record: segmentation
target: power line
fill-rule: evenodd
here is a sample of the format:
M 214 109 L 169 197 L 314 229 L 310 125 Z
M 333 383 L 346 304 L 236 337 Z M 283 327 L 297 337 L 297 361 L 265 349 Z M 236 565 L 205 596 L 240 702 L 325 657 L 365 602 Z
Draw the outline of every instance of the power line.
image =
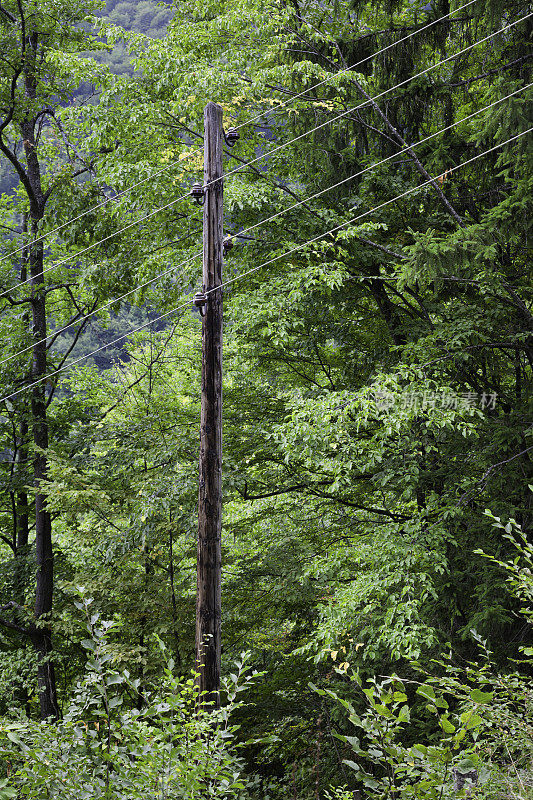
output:
M 295 142 L 300 140 L 322 128 L 346 116 L 408 83 L 413 80 L 426 74 L 432 70 L 463 54 L 478 45 L 509 29 L 532 16 L 533 12 L 530 13 L 512 23 L 485 37 L 477 41 L 465 48 L 418 73 L 400 82 L 369 99 L 347 110 L 327 121 L 296 137 L 286 143 L 282 144 L 250 161 L 236 168 L 220 178 L 219 180 L 229 176 L 274 153 Z
M 322 234 L 307 241 L 282 254 L 271 259 L 229 280 L 224 282 L 219 286 L 209 290 L 205 293 L 207 294 L 229 285 L 235 281 L 253 273 L 266 266 L 299 250 L 308 245 L 325 237 L 339 230 L 347 225 L 351 224 L 379 210 L 404 197 L 417 191 L 430 184 L 435 178 L 430 179 L 402 193 L 335 227 Z M 500 143 L 456 166 L 451 168 L 453 172 L 469 164 L 503 146 L 533 131 L 533 126 L 525 131 L 510 138 L 504 142 Z M 435 177 L 444 177 L 445 173 L 440 175 Z
M 397 152 L 375 163 L 308 197 L 282 210 L 234 235 L 236 237 L 249 232 L 306 203 L 368 172 L 401 155 L 405 152 L 406 148 L 413 149 L 433 138 L 461 124 L 521 92 L 533 86 L 533 81 L 525 86 L 486 106 L 424 138 L 411 145 L 408 145 Z
M 362 64 L 435 25 L 454 14 L 472 5 L 477 0 L 470 0 L 466 4 L 431 22 L 355 63 L 349 67 L 329 76 L 325 79 L 288 99 L 271 111 L 276 113 L 300 97 L 327 83 L 333 78 L 353 70 Z M 104 206 L 110 202 L 114 202 L 140 185 L 168 171 L 171 166 L 175 166 L 180 160 L 172 162 L 164 168 L 141 180 L 126 189 L 94 206 L 68 221 L 23 246 L 0 258 L 0 262 L 19 252 L 27 247 L 39 242 L 84 217 L 88 214 Z M 248 125 L 265 115 L 263 111 L 254 117 L 236 126 L 235 129 L 239 129 Z M 199 149 L 187 154 L 187 158 L 200 154 L 203 150 Z
M 294 204 L 247 228 L 235 235 L 240 236 L 245 234 L 314 199 L 380 166 L 401 154 L 403 149 L 395 153 L 312 195 Z M 199 250 L 187 259 L 157 275 L 144 283 L 135 287 L 110 301 L 103 306 L 51 333 L 41 341 L 44 343 L 73 326 L 84 322 L 88 319 L 103 311 L 137 291 L 151 284 L 182 266 L 187 264 L 203 254 Z M 409 146 L 411 148 L 417 147 L 431 139 L 459 125 L 533 86 L 532 82 L 459 120 L 449 125 Z M 0 365 L 7 363 L 33 348 L 32 344 L 1 361 Z
M 458 52 L 393 86 L 365 101 L 320 124 L 287 142 L 282 144 L 244 164 L 242 164 L 219 178 L 205 184 L 205 188 L 236 173 L 302 139 L 322 128 L 369 104 L 411 81 L 423 75 L 472 49 L 474 47 L 513 27 L 533 15 L 533 11 L 510 24 L 477 41 Z M 90 245 L 83 250 L 73 254 L 64 260 L 45 269 L 39 274 L 43 274 L 62 265 L 89 250 L 93 249 L 113 237 L 153 216 L 160 211 L 173 205 L 188 196 L 188 193 L 154 210 L 103 239 Z M 0 295 L 0 299 L 11 292 L 32 281 L 31 277 Z
M 333 78 L 351 71 L 362 64 L 372 59 L 418 34 L 439 23 L 453 14 L 463 10 L 477 1 L 475 0 L 470 0 L 466 4 L 433 21 L 392 43 L 364 58 L 354 64 L 328 76 L 327 78 L 311 86 L 287 100 L 281 103 L 276 108 L 272 109 L 272 113 L 276 113 L 277 111 L 291 103 L 296 99 L 305 95 L 317 88 L 329 82 Z M 261 114 L 237 126 L 237 129 L 251 123 L 263 115 L 263 111 Z
M 134 293 L 150 285 L 165 276 L 173 272 L 180 267 L 185 265 L 202 255 L 202 251 L 198 251 L 185 260 L 139 285 L 117 297 L 100 307 L 62 327 L 53 331 L 40 341 L 45 343 L 59 334 L 69 329 L 74 326 L 85 322 L 97 314 L 107 309 Z M 33 349 L 33 344 L 22 349 L 16 353 L 1 361 L 0 366 Z M 173 243 L 171 243 L 165 246 L 169 246 Z M 150 253 L 144 255 L 147 257 Z
M 38 275 L 44 274 L 53 269 L 57 269 L 66 263 L 95 248 L 109 240 L 160 212 L 189 196 L 189 191 L 187 193 L 171 201 L 166 205 L 159 207 L 140 218 L 132 222 L 102 239 L 94 243 L 58 262 L 42 270 Z M 0 299 L 8 295 L 15 290 L 31 282 L 34 277 L 30 277 L 0 294 Z M 192 215 L 191 213 L 184 218 L 189 219 Z
M 315 237 L 238 275 L 211 289 L 207 290 L 205 294 L 210 294 L 250 275 L 265 267 L 343 228 L 396 201 L 425 187 L 435 179 L 430 179 L 363 213 L 354 217 Z M 0 403 L 10 399 L 25 391 L 26 391 L 66 370 L 71 368 L 82 361 L 140 331 L 149 326 L 190 305 L 190 294 L 188 302 L 180 305 L 146 323 L 131 330 L 127 333 L 88 353 L 10 394 L 0 398 Z M 528 129 L 496 145 L 452 168 L 454 172 L 461 168 L 533 131 L 533 126 Z

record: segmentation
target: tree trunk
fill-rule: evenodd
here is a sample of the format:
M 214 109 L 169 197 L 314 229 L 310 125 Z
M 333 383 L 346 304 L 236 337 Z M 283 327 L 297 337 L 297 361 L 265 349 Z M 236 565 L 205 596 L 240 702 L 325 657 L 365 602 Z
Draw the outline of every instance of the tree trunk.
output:
M 29 483 L 28 474 L 28 438 L 29 434 L 28 411 L 23 401 L 17 413 L 18 418 L 18 430 L 15 443 L 15 470 L 16 486 L 14 506 L 15 550 L 14 585 L 14 600 L 20 607 L 25 605 L 25 583 L 26 565 L 29 536 L 29 516 L 28 495 L 24 487 Z M 22 252 L 20 271 L 20 280 L 23 284 L 27 279 L 28 251 L 26 247 Z M 27 215 L 24 212 L 22 224 L 22 232 L 25 236 L 28 232 Z M 24 312 L 24 324 L 29 327 L 29 313 Z M 20 624 L 24 625 L 26 621 L 19 619 Z
M 32 411 L 33 437 L 35 450 L 33 463 L 34 471 L 34 482 L 37 489 L 35 500 L 35 526 L 36 530 L 35 549 L 36 564 L 35 627 L 32 633 L 32 641 L 37 652 L 38 662 L 38 678 L 41 714 L 42 719 L 59 717 L 54 668 L 51 658 L 52 647 L 50 619 L 53 596 L 53 557 L 50 515 L 46 506 L 46 497 L 40 489 L 47 476 L 48 429 L 45 390 L 45 381 L 41 382 L 32 389 Z M 32 321 L 34 342 L 33 347 L 32 382 L 41 379 L 46 373 L 46 296 L 44 292 L 43 261 L 43 244 L 39 243 L 32 247 L 30 255 L 30 270 L 32 281 Z M 32 218 L 31 234 L 33 239 L 38 233 L 37 220 Z M 47 618 L 40 622 L 44 614 Z
M 20 413 L 19 432 L 17 446 L 16 466 L 18 482 L 21 487 L 27 484 L 28 444 L 29 427 L 27 410 L 23 403 Z M 19 488 L 17 492 L 16 508 L 17 512 L 16 535 L 16 544 L 17 552 L 24 552 L 29 540 L 29 515 L 28 496 L 25 489 Z M 29 254 L 28 248 L 26 246 L 22 252 L 20 275 L 20 282 L 25 283 L 27 279 L 27 269 Z M 22 232 L 26 237 L 28 230 L 27 213 L 23 213 Z M 29 314 L 24 313 L 25 325 L 30 326 Z M 19 603 L 24 606 L 24 599 Z
M 35 549 L 36 565 L 35 624 L 31 636 L 38 657 L 38 678 L 41 718 L 59 718 L 54 667 L 51 659 L 52 645 L 50 619 L 53 596 L 53 559 L 51 525 L 50 515 L 46 507 L 46 497 L 40 489 L 47 476 L 48 426 L 44 375 L 46 375 L 46 338 L 47 332 L 46 309 L 46 294 L 44 290 L 44 253 L 42 240 L 29 245 L 29 264 L 32 295 L 31 299 L 32 315 L 33 352 L 31 375 L 32 381 L 40 381 L 32 390 L 32 400 L 31 404 L 34 448 L 34 481 L 37 491 L 35 499 L 35 526 L 36 530 Z M 46 200 L 43 195 L 40 165 L 36 150 L 35 133 L 36 120 L 32 118 L 21 122 L 21 132 L 27 160 L 27 177 L 31 188 L 30 205 L 30 241 L 34 241 L 39 233 L 39 222 L 43 219 Z M 34 72 L 30 67 L 25 75 L 26 94 L 32 101 L 36 94 L 36 84 Z M 36 50 L 36 39 L 30 38 L 32 49 Z

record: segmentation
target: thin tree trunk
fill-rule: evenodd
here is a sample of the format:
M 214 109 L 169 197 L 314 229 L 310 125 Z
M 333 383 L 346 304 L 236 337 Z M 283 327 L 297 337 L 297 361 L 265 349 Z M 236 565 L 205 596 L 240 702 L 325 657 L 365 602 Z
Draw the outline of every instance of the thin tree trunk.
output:
M 32 633 L 32 640 L 37 652 L 41 718 L 59 718 L 54 667 L 51 659 L 52 645 L 50 618 L 52 607 L 54 579 L 51 521 L 46 505 L 46 498 L 41 489 L 47 475 L 48 428 L 45 393 L 45 382 L 41 381 L 32 390 L 32 417 L 35 452 L 33 461 L 35 485 L 37 489 L 35 500 L 35 525 L 36 529 L 35 550 L 36 563 L 35 626 Z M 46 373 L 46 296 L 44 292 L 43 261 L 43 244 L 34 244 L 30 256 L 30 270 L 32 281 L 32 321 L 34 342 L 33 347 L 32 381 L 41 380 Z M 31 231 L 32 239 L 38 234 L 38 220 L 32 219 Z M 44 615 L 46 620 L 40 621 Z
M 28 496 L 26 490 L 22 488 L 17 491 L 16 500 L 17 516 L 16 533 L 16 544 L 17 552 L 27 547 L 29 539 L 29 515 Z M 28 452 L 27 447 L 27 443 L 29 431 L 28 422 L 24 415 L 20 422 L 18 441 L 17 463 L 16 465 L 17 477 L 19 481 L 25 481 L 27 474 Z
M 23 486 L 27 483 L 28 441 L 29 429 L 27 411 L 23 404 L 20 414 L 16 469 L 19 486 Z M 16 543 L 17 553 L 27 547 L 29 539 L 29 517 L 28 496 L 25 489 L 19 488 L 17 492 L 17 524 Z M 23 284 L 27 279 L 28 248 L 26 246 L 22 252 L 20 275 L 20 280 Z M 27 214 L 23 214 L 22 231 L 25 236 L 28 231 Z M 24 313 L 25 324 L 29 327 L 29 314 Z M 19 604 L 24 605 L 24 598 Z
M 34 483 L 37 490 L 35 501 L 35 553 L 36 563 L 35 624 L 32 628 L 31 638 L 37 653 L 41 719 L 59 717 L 54 666 L 51 659 L 52 647 L 50 616 L 52 609 L 54 580 L 51 521 L 46 505 L 46 498 L 41 489 L 47 475 L 48 428 L 44 377 L 47 369 L 46 337 L 47 333 L 46 306 L 46 294 L 44 290 L 44 254 L 42 240 L 29 245 L 29 262 L 32 296 L 31 300 L 32 316 L 33 352 L 31 375 L 32 381 L 40 381 L 32 390 L 32 400 L 31 404 L 34 448 Z M 21 130 L 27 161 L 27 175 L 32 191 L 30 207 L 30 240 L 34 242 L 39 232 L 39 223 L 44 216 L 45 200 L 43 193 L 40 167 L 35 144 L 35 118 L 22 121 Z M 31 69 L 25 76 L 26 95 L 32 100 L 35 96 L 35 78 Z
M 28 412 L 26 405 L 23 401 L 18 408 L 18 431 L 16 435 L 15 475 L 16 487 L 14 505 L 15 523 L 15 541 L 13 590 L 13 598 L 19 609 L 24 608 L 26 601 L 26 590 L 29 549 L 29 514 L 28 495 L 25 486 L 29 483 L 28 464 L 28 439 L 29 435 Z M 15 702 L 20 706 L 25 707 L 29 716 L 29 701 L 28 690 L 26 686 L 18 686 L 14 693 Z M 27 279 L 28 249 L 24 248 L 21 259 L 20 272 L 20 281 L 24 283 Z M 25 614 L 17 611 L 13 613 L 16 621 L 23 629 L 27 626 L 27 619 Z M 23 235 L 28 233 L 27 214 L 23 213 L 22 230 Z M 29 312 L 24 312 L 24 326 L 29 327 L 30 321 Z
M 352 79 L 351 82 L 362 96 L 366 99 L 374 110 L 382 120 L 394 139 L 406 152 L 412 160 L 417 170 L 424 180 L 428 181 L 437 194 L 443 206 L 459 227 L 465 227 L 465 224 L 461 217 L 448 199 L 439 185 L 436 179 L 430 176 L 418 157 L 389 119 L 387 115 L 356 79 Z

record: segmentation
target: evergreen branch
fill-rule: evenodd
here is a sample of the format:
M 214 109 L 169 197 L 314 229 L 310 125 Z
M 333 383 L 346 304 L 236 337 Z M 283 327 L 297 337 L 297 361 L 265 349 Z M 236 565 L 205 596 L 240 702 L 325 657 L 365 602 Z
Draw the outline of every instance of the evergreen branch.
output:
M 353 75 L 349 81 L 366 100 L 382 120 L 394 139 L 410 157 L 418 171 L 424 179 L 437 193 L 440 199 L 447 211 L 454 219 L 459 226 L 463 228 L 466 227 L 464 222 L 458 213 L 447 198 L 438 183 L 436 179 L 431 176 L 420 161 L 412 148 L 408 144 L 391 121 L 388 116 L 381 108 L 372 96 L 368 94 L 361 84 Z M 314 48 L 315 55 L 328 61 L 332 67 L 337 68 L 335 62 L 322 53 L 315 47 Z M 350 69 L 336 41 L 331 41 L 335 46 L 344 65 L 345 70 Z M 311 44 L 305 39 L 307 46 L 313 47 L 312 42 Z M 297 31 L 293 32 L 301 38 L 302 38 Z
M 491 467 L 486 470 L 481 479 L 477 482 L 477 486 L 473 487 L 470 491 L 464 493 L 459 499 L 457 505 L 463 505 L 466 499 L 470 497 L 478 487 L 480 491 L 486 486 L 490 476 L 494 470 L 509 463 L 533 450 L 533 445 L 532 445 L 515 454 L 509 458 L 492 465 Z
M 449 88 L 458 88 L 465 85 L 469 86 L 472 83 L 478 81 L 495 74 L 499 74 L 504 70 L 509 69 L 519 64 L 529 62 L 533 57 L 533 55 L 529 54 L 505 64 L 489 70 L 480 74 L 456 83 L 447 84 Z

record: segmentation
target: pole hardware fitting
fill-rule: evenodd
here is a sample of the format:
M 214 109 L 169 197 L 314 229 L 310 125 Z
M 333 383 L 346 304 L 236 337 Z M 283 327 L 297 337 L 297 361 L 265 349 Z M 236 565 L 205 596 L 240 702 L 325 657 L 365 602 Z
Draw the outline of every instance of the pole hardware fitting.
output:
M 193 199 L 198 205 L 203 205 L 205 202 L 205 197 L 206 193 L 205 188 L 201 183 L 194 183 L 191 188 L 190 195 Z
M 237 142 L 241 138 L 237 128 L 231 127 L 227 132 L 223 132 L 224 138 L 226 143 L 229 147 L 233 147 Z
M 222 244 L 224 256 L 225 255 L 234 247 L 234 242 L 232 237 L 228 235 L 224 238 Z
M 207 297 L 206 293 L 203 291 L 198 291 L 194 296 L 193 301 L 193 305 L 197 307 L 201 316 L 205 316 L 206 311 Z

